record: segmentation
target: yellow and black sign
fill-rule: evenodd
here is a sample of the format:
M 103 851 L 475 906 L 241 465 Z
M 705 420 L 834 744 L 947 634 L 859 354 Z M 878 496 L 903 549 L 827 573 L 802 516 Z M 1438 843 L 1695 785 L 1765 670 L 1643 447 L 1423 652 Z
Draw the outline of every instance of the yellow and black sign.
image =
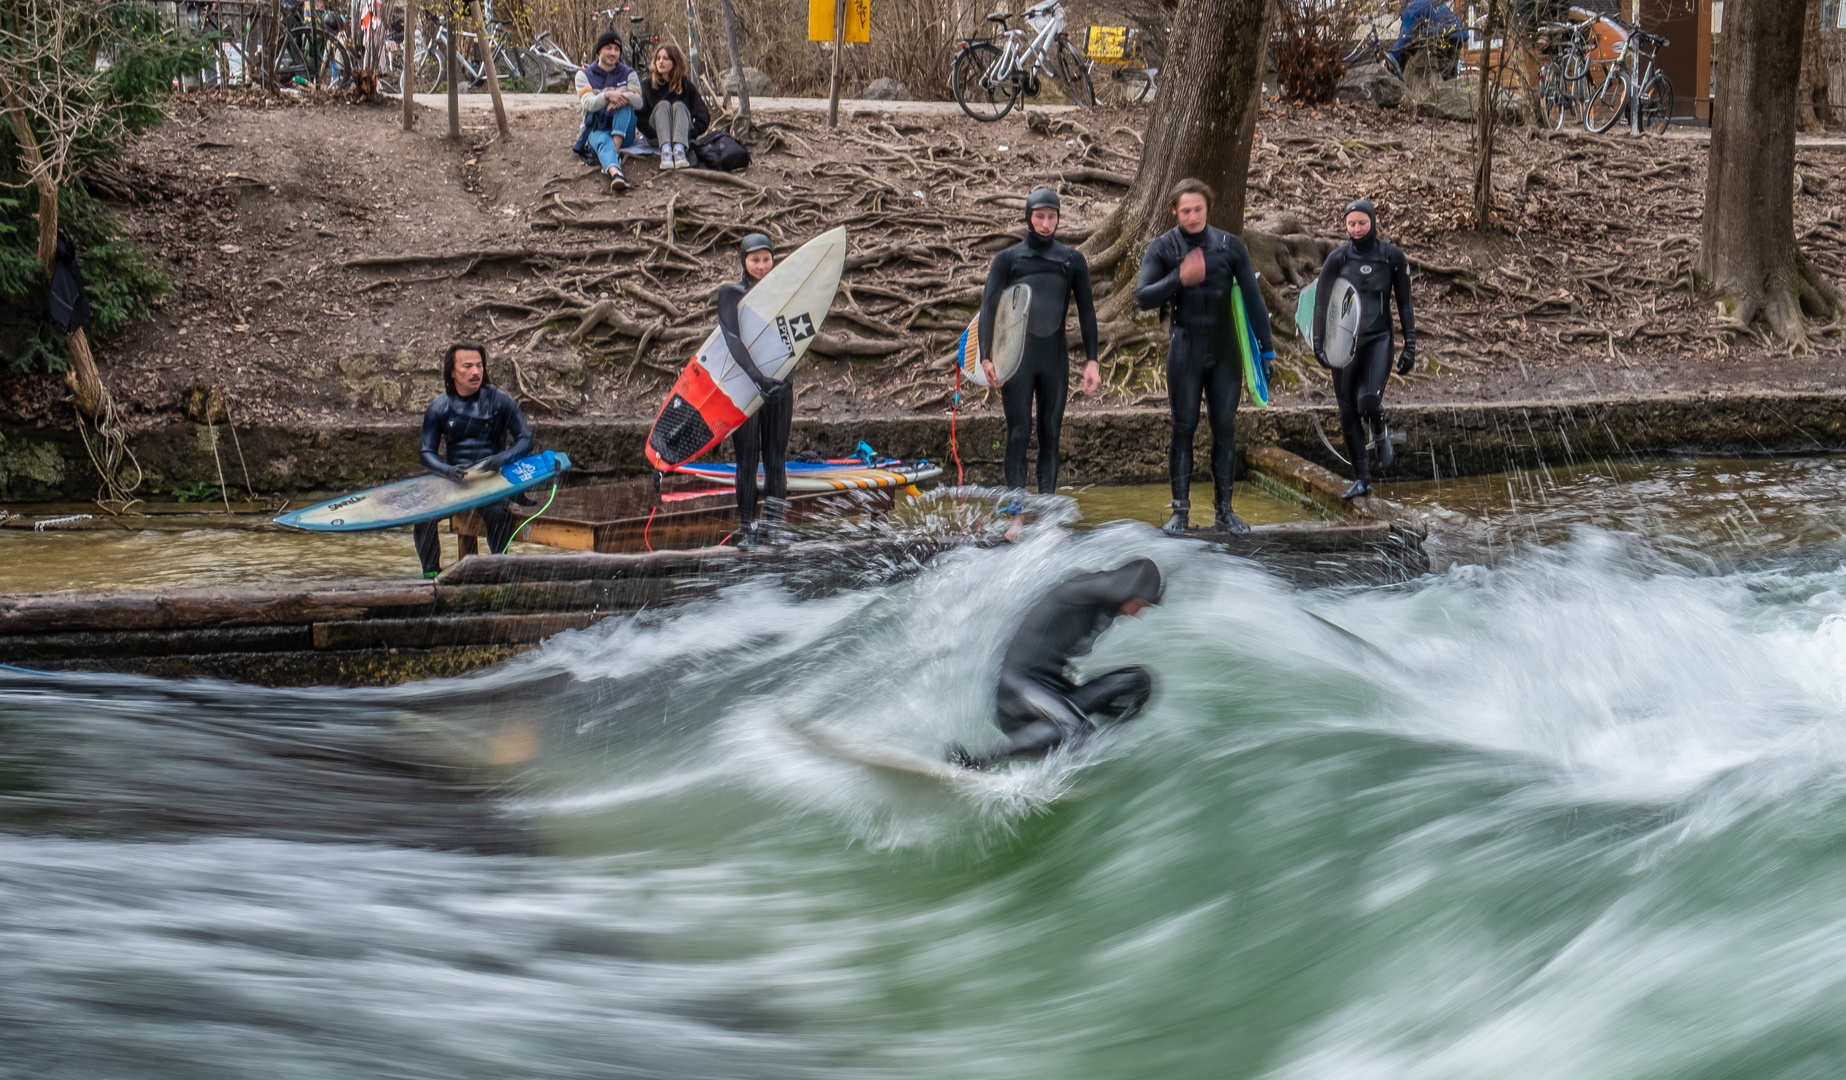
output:
M 845 6 L 846 14 L 843 41 L 851 43 L 869 43 L 869 10 L 870 0 L 846 0 Z M 833 41 L 835 32 L 834 21 L 835 0 L 810 0 L 809 15 L 809 35 L 811 41 Z

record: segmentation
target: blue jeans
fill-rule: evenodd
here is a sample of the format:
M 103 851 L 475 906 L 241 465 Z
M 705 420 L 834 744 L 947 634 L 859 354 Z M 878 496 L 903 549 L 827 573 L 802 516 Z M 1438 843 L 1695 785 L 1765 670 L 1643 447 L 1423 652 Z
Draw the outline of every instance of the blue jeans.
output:
M 618 164 L 618 151 L 620 147 L 632 145 L 635 141 L 636 117 L 632 107 L 625 105 L 611 113 L 607 113 L 591 118 L 596 127 L 587 126 L 574 149 L 580 149 L 586 145 L 595 152 L 605 173 L 610 167 Z M 602 123 L 604 116 L 608 118 L 606 128 Z

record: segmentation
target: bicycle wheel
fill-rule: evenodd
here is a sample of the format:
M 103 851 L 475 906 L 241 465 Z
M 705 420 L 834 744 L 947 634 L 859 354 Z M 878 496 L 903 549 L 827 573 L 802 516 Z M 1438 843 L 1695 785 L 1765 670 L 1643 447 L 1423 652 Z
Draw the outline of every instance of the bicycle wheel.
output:
M 1011 110 L 1021 93 L 1017 79 L 997 77 L 1003 56 L 999 48 L 988 42 L 974 42 L 958 54 L 952 65 L 951 80 L 957 102 L 965 113 L 977 121 L 990 122 L 999 120 Z
M 1086 62 L 1077 52 L 1074 46 L 1068 39 L 1060 38 L 1055 45 L 1052 57 L 1053 70 L 1062 91 L 1070 102 L 1081 107 L 1093 107 L 1098 103 Z
M 1137 42 L 1136 57 L 1139 66 L 1127 70 L 1124 75 L 1127 86 L 1129 100 L 1138 103 L 1151 100 L 1156 93 L 1158 76 L 1162 65 L 1161 53 L 1156 38 L 1151 34 L 1142 34 Z
M 445 61 L 440 41 L 424 40 L 414 62 L 415 84 L 417 93 L 437 93 L 446 91 Z
M 1669 78 L 1657 72 L 1648 82 L 1638 103 L 1640 111 L 1640 127 L 1642 131 L 1655 134 L 1664 134 L 1670 125 L 1674 106 L 1674 91 Z
M 1545 127 L 1550 130 L 1561 130 L 1570 102 L 1563 77 L 1555 65 L 1548 63 L 1541 68 L 1538 95 L 1541 115 Z
M 1584 113 L 1585 128 L 1592 133 L 1601 133 L 1610 129 L 1624 114 L 1629 89 L 1626 77 L 1619 67 L 1612 66 L 1591 98 Z

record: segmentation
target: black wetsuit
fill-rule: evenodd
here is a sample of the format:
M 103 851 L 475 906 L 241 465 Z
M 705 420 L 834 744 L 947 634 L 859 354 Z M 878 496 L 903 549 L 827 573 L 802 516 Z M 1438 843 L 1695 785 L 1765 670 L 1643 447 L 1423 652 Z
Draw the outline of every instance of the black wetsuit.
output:
M 746 272 L 740 281 L 724 285 L 718 294 L 718 322 L 730 354 L 758 387 L 764 398 L 757 411 L 733 432 L 732 438 L 736 462 L 736 490 L 740 521 L 748 526 L 755 522 L 759 495 L 756 471 L 760 461 L 764 467 L 766 493 L 770 499 L 787 499 L 786 452 L 791 427 L 794 394 L 792 379 L 772 380 L 757 367 L 741 337 L 737 306 L 756 281 Z
M 1400 248 L 1378 239 L 1375 227 L 1361 240 L 1348 242 L 1335 250 L 1324 263 L 1316 291 L 1314 319 L 1316 354 L 1320 353 L 1330 295 L 1335 281 L 1344 278 L 1358 291 L 1363 317 L 1350 363 L 1333 374 L 1343 436 L 1358 481 L 1370 481 L 1365 423 L 1382 430 L 1382 395 L 1391 368 L 1393 344 L 1390 303 L 1394 293 L 1408 354 L 1414 355 L 1416 341 L 1407 262 Z
M 485 383 L 476 393 L 465 398 L 449 390 L 433 401 L 426 411 L 422 426 L 421 461 L 429 472 L 454 478 L 464 469 L 493 459 L 494 467 L 527 456 L 534 445 L 530 429 L 516 402 L 498 387 Z M 480 508 L 488 532 L 489 553 L 500 553 L 510 540 L 512 528 L 507 499 Z M 436 520 L 414 524 L 413 534 L 422 569 L 427 573 L 439 570 L 440 548 Z M 445 443 L 447 449 L 440 455 L 437 448 Z
M 1174 501 L 1189 501 L 1194 438 L 1199 419 L 1201 395 L 1209 411 L 1212 434 L 1211 464 L 1216 505 L 1228 513 L 1235 453 L 1235 414 L 1242 395 L 1242 351 L 1238 339 L 1231 292 L 1233 285 L 1241 289 L 1247 318 L 1265 357 L 1274 355 L 1268 315 L 1249 256 L 1241 239 L 1209 225 L 1195 235 L 1176 227 L 1154 239 L 1146 251 L 1136 290 L 1136 306 L 1144 310 L 1168 307 L 1171 317 L 1167 374 L 1173 416 L 1169 463 Z M 1203 248 L 1207 273 L 1198 286 L 1182 285 L 1179 267 L 1189 251 Z
M 1027 283 L 1032 291 L 1024 350 L 1020 366 L 1001 388 L 1007 435 L 1004 465 L 1005 484 L 1011 489 L 1023 489 L 1026 482 L 1026 457 L 1032 433 L 1032 399 L 1036 396 L 1038 405 L 1036 483 L 1039 494 L 1053 494 L 1057 488 L 1059 434 L 1068 392 L 1069 365 L 1065 326 L 1070 299 L 1075 298 L 1086 360 L 1094 361 L 1098 354 L 1098 333 L 1087 261 L 1080 252 L 1051 238 L 1041 237 L 1028 224 L 1027 239 L 1000 252 L 993 261 L 985 287 L 978 327 L 981 358 L 991 358 L 995 309 L 1001 292 L 1015 283 Z
M 1066 675 L 1071 658 L 1088 654 L 1096 637 L 1110 626 L 1125 603 L 1137 599 L 1158 603 L 1161 590 L 1160 572 L 1153 562 L 1143 557 L 1114 570 L 1084 574 L 1064 581 L 1029 610 L 1003 657 L 997 697 L 997 725 L 1011 740 L 1001 751 L 965 762 L 976 766 L 1012 757 L 1038 757 L 1070 739 L 1086 737 L 1095 730 L 1087 714 L 1100 713 L 1124 721 L 1134 718 L 1152 693 L 1151 675 L 1139 665 L 1111 671 L 1079 686 Z

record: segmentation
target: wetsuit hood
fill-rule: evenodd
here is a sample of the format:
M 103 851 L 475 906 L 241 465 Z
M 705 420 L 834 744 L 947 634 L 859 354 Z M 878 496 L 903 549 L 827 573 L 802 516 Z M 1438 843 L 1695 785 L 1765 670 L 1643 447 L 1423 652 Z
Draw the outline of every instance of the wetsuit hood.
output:
M 1109 583 L 1117 594 L 1129 600 L 1138 599 L 1156 605 L 1160 603 L 1164 592 L 1164 582 L 1158 566 L 1149 558 L 1138 558 L 1109 573 Z
M 741 283 L 747 290 L 759 280 L 752 278 L 744 264 L 750 254 L 756 251 L 770 251 L 773 255 L 774 247 L 770 237 L 762 233 L 750 233 L 744 237 L 740 244 L 739 256 L 742 273 Z
M 1365 236 L 1356 240 L 1349 240 L 1355 250 L 1362 253 L 1373 251 L 1379 242 L 1376 207 L 1369 199 L 1358 199 L 1348 204 L 1342 214 L 1342 223 L 1345 217 L 1356 211 L 1366 214 L 1371 226 Z
M 1031 218 L 1034 211 L 1041 209 L 1050 209 L 1058 212 L 1061 219 L 1061 200 L 1053 189 L 1041 187 L 1033 190 L 1027 198 L 1025 211 L 1026 227 L 1026 241 L 1033 250 L 1041 252 L 1049 249 L 1056 241 L 1056 229 L 1050 237 L 1040 236 L 1032 226 Z

